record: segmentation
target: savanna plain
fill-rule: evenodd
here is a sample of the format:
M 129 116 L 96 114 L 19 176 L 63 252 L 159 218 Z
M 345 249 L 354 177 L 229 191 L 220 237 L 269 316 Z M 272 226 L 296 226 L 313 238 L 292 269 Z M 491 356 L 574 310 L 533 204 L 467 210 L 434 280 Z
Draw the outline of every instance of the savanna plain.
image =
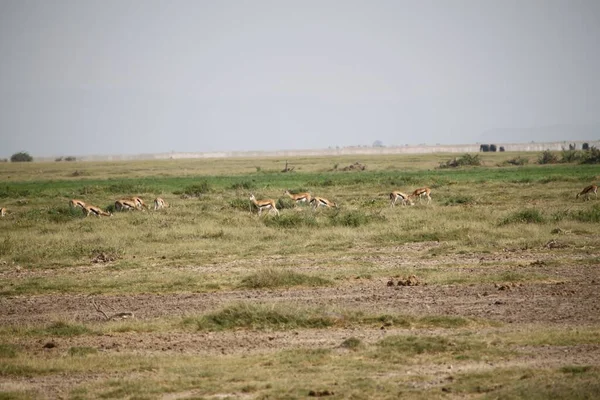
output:
M 600 393 L 600 198 L 574 198 L 584 187 L 600 180 L 598 165 L 563 164 L 537 165 L 533 153 L 481 153 L 482 166 L 439 169 L 439 164 L 456 156 L 446 154 L 287 158 L 291 172 L 282 172 L 286 159 L 277 158 L 100 162 L 0 163 L 0 205 L 8 214 L 0 219 L 0 399 L 290 399 L 320 397 L 333 399 L 442 398 L 548 398 L 593 399 Z M 432 203 L 390 207 L 389 194 L 393 189 L 407 193 L 424 186 L 431 188 Z M 114 201 L 137 195 L 150 204 L 161 196 L 170 206 L 161 210 L 115 212 Z M 286 189 L 294 193 L 307 191 L 337 203 L 338 207 L 312 209 L 283 195 Z M 74 197 L 113 213 L 113 217 L 88 217 L 67 203 Z M 257 199 L 274 198 L 281 214 L 258 213 L 248 198 L 253 193 Z M 518 167 L 505 162 L 517 157 L 531 161 Z M 343 169 L 359 160 L 366 170 Z

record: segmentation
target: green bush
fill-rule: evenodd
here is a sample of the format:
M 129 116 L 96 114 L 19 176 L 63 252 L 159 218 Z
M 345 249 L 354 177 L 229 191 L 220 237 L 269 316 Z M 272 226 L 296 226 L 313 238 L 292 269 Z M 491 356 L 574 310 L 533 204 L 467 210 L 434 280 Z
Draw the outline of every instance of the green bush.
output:
M 589 150 L 584 153 L 581 160 L 581 163 L 586 164 L 596 164 L 600 163 L 600 149 L 596 149 L 598 148 L 592 146 Z
M 10 157 L 11 162 L 31 162 L 33 161 L 33 157 L 26 152 L 20 152 L 14 154 Z
M 558 156 L 549 150 L 546 150 L 538 156 L 538 164 L 553 164 L 558 163 Z
M 570 149 L 571 150 L 562 150 L 561 154 L 561 158 L 560 162 L 563 163 L 571 163 L 576 162 L 581 160 L 583 156 L 583 153 L 579 151 Z
M 243 211 L 251 211 L 253 206 L 250 200 L 248 199 L 236 197 L 236 198 L 229 200 L 229 204 L 232 208 L 237 209 Z
M 441 163 L 440 164 L 439 168 L 443 169 L 448 168 L 453 168 L 465 166 L 481 166 L 481 161 L 478 154 L 472 155 L 466 154 L 459 158 L 455 158 L 451 160 Z

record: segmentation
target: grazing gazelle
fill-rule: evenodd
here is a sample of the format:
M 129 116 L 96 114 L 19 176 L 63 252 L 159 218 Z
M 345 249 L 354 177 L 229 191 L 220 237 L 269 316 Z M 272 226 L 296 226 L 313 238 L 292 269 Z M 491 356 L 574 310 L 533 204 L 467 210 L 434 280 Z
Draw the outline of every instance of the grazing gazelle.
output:
M 86 203 L 81 200 L 75 199 L 71 199 L 69 202 L 70 207 L 73 208 L 79 208 L 77 207 L 84 209 L 86 205 Z
M 113 213 L 109 213 L 105 212 L 98 207 L 91 205 L 85 205 L 84 209 L 86 213 L 86 217 L 88 217 L 92 214 L 98 216 L 96 217 L 107 216 L 111 217 Z
M 419 188 L 414 191 L 409 197 L 418 197 L 419 199 L 419 203 L 423 202 L 422 201 L 422 197 L 426 197 L 427 199 L 427 204 L 431 203 L 431 199 L 430 195 L 431 191 L 428 187 L 422 187 L 424 188 Z
M 148 209 L 148 207 L 140 197 L 131 197 L 131 200 L 136 204 L 136 208 L 137 208 L 140 210 L 144 209 Z
M 597 198 L 597 194 L 598 186 L 593 184 L 584 188 L 581 192 L 576 195 L 576 199 L 580 197 L 581 196 L 585 196 L 586 201 L 588 198 L 589 200 L 589 195 L 592 193 L 594 193 Z
M 326 199 L 321 197 L 313 197 L 311 201 L 311 205 L 312 205 L 314 209 L 316 209 L 321 206 L 324 207 L 333 208 L 331 207 L 337 208 L 337 204 Z
M 138 204 L 131 200 L 127 199 L 122 199 L 115 201 L 115 210 L 118 211 L 123 211 L 125 210 L 129 211 L 139 209 L 139 208 Z
M 295 204 L 302 203 L 306 203 L 306 204 L 310 203 L 311 199 L 311 194 L 307 192 L 301 193 L 293 194 L 288 190 L 284 191 L 284 195 L 288 195 L 295 203 Z
M 263 208 L 264 209 L 268 209 L 270 214 L 271 211 L 275 211 L 276 214 L 279 215 L 279 211 L 276 207 L 276 204 L 274 200 L 270 199 L 256 200 L 254 194 L 251 194 L 250 199 L 253 203 L 258 209 L 258 213 L 259 217 L 262 213 Z
M 0 207 L 0 217 L 4 217 L 6 215 L 7 211 L 8 210 L 4 207 Z
M 154 201 L 154 210 L 157 210 L 170 207 L 169 206 L 169 204 L 161 198 L 159 197 L 157 197 Z
M 391 203 L 391 207 L 394 207 L 397 201 L 400 200 L 402 205 L 405 206 L 407 203 L 411 205 L 415 205 L 414 204 L 410 198 L 410 196 L 398 191 L 392 191 L 389 196 Z

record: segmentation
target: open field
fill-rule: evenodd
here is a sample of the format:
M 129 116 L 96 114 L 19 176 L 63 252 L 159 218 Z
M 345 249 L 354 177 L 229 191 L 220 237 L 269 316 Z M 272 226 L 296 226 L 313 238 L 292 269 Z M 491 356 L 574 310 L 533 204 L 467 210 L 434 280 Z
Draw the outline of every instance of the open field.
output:
M 68 398 L 189 399 L 290 399 L 312 397 L 367 399 L 390 398 L 595 398 L 600 391 L 600 198 L 574 199 L 583 187 L 600 180 L 600 169 L 594 165 L 536 165 L 532 153 L 480 153 L 484 166 L 437 170 L 439 164 L 457 155 L 441 154 L 288 158 L 295 171 L 282 174 L 285 158 L 0 164 L 0 207 L 8 208 L 8 215 L 0 219 L 0 399 Z M 109 210 L 117 199 L 137 195 L 149 203 L 158 195 L 171 205 L 166 210 L 117 212 L 110 218 L 84 217 L 80 210 L 71 210 L 67 202 L 74 197 Z M 432 188 L 432 204 L 390 208 L 388 194 L 393 190 L 410 192 L 423 185 Z M 306 191 L 338 203 L 339 209 L 317 209 L 295 204 L 282 193 Z M 276 201 L 282 215 L 258 217 L 249 200 L 250 193 Z M 517 167 L 502 163 L 517 156 L 531 158 L 528 165 Z M 368 166 L 365 171 L 341 171 L 356 160 Z M 398 285 L 414 274 L 413 286 Z

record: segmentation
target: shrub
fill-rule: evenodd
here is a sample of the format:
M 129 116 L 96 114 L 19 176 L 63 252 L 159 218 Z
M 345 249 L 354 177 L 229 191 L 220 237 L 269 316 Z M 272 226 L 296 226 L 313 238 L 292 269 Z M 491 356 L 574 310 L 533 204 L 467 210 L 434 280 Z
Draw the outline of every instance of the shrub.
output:
M 497 146 L 495 144 L 491 144 L 489 149 L 491 153 L 492 152 L 496 152 L 497 150 Z
M 506 149 L 502 146 L 500 146 L 499 149 L 500 152 L 504 152 L 505 150 Z
M 582 158 L 581 163 L 586 164 L 596 164 L 600 163 L 600 150 L 595 147 L 592 147 L 582 155 Z
M 570 217 L 575 220 L 582 222 L 593 222 L 595 223 L 600 222 L 600 206 L 596 205 L 593 208 L 589 209 L 573 211 L 570 213 Z
M 63 161 L 63 157 L 61 156 L 62 157 L 57 157 L 55 160 L 55 162 L 59 162 Z
M 439 168 L 443 169 L 446 168 L 452 168 L 464 166 L 481 166 L 481 161 L 478 154 L 474 155 L 466 154 L 459 158 L 455 158 L 444 163 L 440 163 Z
M 26 152 L 20 152 L 14 154 L 10 157 L 11 162 L 29 162 L 33 161 L 33 157 Z
M 543 223 L 545 219 L 539 210 L 533 209 L 526 209 L 511 214 L 504 218 L 500 223 L 500 225 L 505 225 L 515 223 Z
M 583 143 L 582 146 L 582 150 L 587 151 L 590 149 L 589 143 L 585 142 L 587 143 Z
M 76 161 L 76 157 L 72 156 L 67 156 L 65 159 L 65 161 L 70 162 Z
M 538 156 L 538 164 L 554 164 L 558 162 L 558 158 L 556 154 L 552 153 L 550 150 L 546 150 Z
M 489 144 L 481 144 L 480 147 L 480 152 L 488 152 L 490 151 L 490 147 Z
M 567 150 L 562 150 L 561 154 L 561 158 L 560 162 L 563 163 L 570 163 L 578 161 L 582 158 L 582 156 L 581 152 L 571 149 Z

